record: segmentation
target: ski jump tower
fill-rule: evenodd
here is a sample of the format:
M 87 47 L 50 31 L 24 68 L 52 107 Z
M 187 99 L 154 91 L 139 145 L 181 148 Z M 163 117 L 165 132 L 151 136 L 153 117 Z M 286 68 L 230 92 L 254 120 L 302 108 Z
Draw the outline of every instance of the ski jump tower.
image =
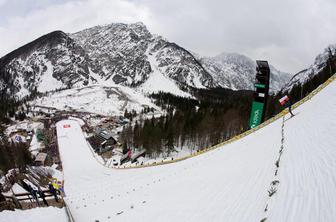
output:
M 255 87 L 254 100 L 252 104 L 252 107 L 250 116 L 250 120 L 249 124 L 250 128 L 253 128 L 257 126 L 264 121 L 265 114 L 269 89 L 270 69 L 267 61 L 263 61 L 257 60 L 256 75 Z

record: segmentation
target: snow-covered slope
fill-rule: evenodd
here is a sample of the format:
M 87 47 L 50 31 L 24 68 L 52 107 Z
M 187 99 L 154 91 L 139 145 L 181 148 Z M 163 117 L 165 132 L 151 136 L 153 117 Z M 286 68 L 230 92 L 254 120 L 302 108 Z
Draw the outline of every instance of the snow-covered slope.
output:
M 189 93 L 185 92 L 179 88 L 175 81 L 171 79 L 165 75 L 163 70 L 160 69 L 160 65 L 158 63 L 156 59 L 157 53 L 151 54 L 153 53 L 150 53 L 146 56 L 148 56 L 148 61 L 149 61 L 152 68 L 152 73 L 145 83 L 138 87 L 137 86 L 137 91 L 139 91 L 146 95 L 153 93 L 163 92 L 172 93 L 170 94 L 186 97 L 192 97 Z
M 73 110 L 79 112 L 86 112 L 104 115 L 114 116 L 117 115 L 123 115 L 125 110 L 134 110 L 139 113 L 145 106 L 152 107 L 159 113 L 161 109 L 152 103 L 150 99 L 130 88 L 116 85 L 112 86 L 92 85 L 90 86 L 77 88 L 65 90 L 53 93 L 50 95 L 45 96 L 34 101 L 33 105 L 42 107 L 55 108 L 58 110 Z
M 256 62 L 249 58 L 243 55 L 235 53 L 223 53 L 219 55 L 214 57 L 200 57 L 199 59 L 201 63 L 212 76 L 216 83 L 225 88 L 236 89 L 242 90 L 247 89 L 253 90 L 254 86 L 256 70 Z M 284 85 L 290 79 L 291 75 L 287 73 L 282 72 L 276 69 L 270 64 L 271 75 L 270 82 L 270 89 L 272 92 L 276 92 L 280 90 Z
M 67 222 L 68 220 L 65 209 L 62 209 L 54 207 L 49 207 L 47 208 L 37 208 L 28 210 L 24 210 L 6 211 L 0 212 L 0 222 L 46 222 L 44 221 L 53 222 Z
M 89 82 L 89 70 L 87 64 L 88 59 L 83 49 L 77 44 L 66 34 L 61 31 L 55 31 L 41 37 L 1 58 L 0 59 L 0 79 L 4 84 L 9 94 L 21 97 L 28 95 L 32 92 L 44 92 L 61 88 L 87 85 Z
M 90 58 L 90 66 L 93 72 L 98 74 L 107 81 L 113 81 L 114 83 L 132 87 L 141 85 L 147 81 L 152 75 L 155 75 L 155 69 L 160 71 L 166 77 L 175 84 L 181 84 L 196 87 L 209 87 L 214 86 L 211 77 L 188 51 L 179 46 L 174 43 L 171 43 L 159 36 L 151 34 L 143 23 L 140 22 L 132 24 L 113 23 L 109 25 L 93 27 L 70 35 L 87 53 Z
M 336 117 L 332 111 L 336 109 L 336 100 L 332 99 L 336 92 L 336 82 L 334 81 L 321 92 L 295 110 L 296 117 L 280 119 L 240 140 L 210 152 L 177 163 L 147 168 L 123 170 L 113 170 L 100 165 L 93 156 L 78 123 L 73 120 L 63 120 L 57 123 L 58 142 L 64 169 L 66 200 L 76 221 L 225 221 L 241 222 L 260 221 L 265 218 L 269 221 L 279 222 L 316 221 L 332 222 L 336 220 L 336 195 L 335 191 L 336 181 L 336 145 L 334 132 L 336 132 Z M 272 191 L 272 181 L 276 192 L 270 197 L 268 191 Z M 68 123 L 70 127 L 64 127 Z
M 315 59 L 314 64 L 309 67 L 309 68 L 302 71 L 293 76 L 287 84 L 283 87 L 282 92 L 289 91 L 293 88 L 294 85 L 299 84 L 303 84 L 317 74 L 324 68 L 327 66 L 327 62 L 330 57 L 332 56 L 336 57 L 336 44 L 333 44 L 324 49 L 324 51 L 318 55 Z

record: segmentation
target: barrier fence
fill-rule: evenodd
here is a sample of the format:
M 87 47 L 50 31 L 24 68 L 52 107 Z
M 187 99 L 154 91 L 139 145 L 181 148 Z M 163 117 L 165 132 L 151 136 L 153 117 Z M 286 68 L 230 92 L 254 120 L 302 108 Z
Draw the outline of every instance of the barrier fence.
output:
M 6 201 L 8 201 L 12 202 L 15 206 L 17 208 L 22 209 L 22 205 L 21 204 L 28 200 L 32 203 L 38 203 L 35 201 L 38 201 L 40 205 L 40 203 L 44 203 L 43 200 L 44 199 L 48 204 L 48 200 L 50 201 L 50 199 L 49 199 L 45 199 L 45 198 L 54 197 L 54 193 L 53 195 L 49 190 L 42 190 L 43 194 L 44 194 L 44 198 L 41 197 L 38 193 L 36 197 L 36 200 L 32 195 L 32 194 L 28 192 L 20 193 L 12 193 L 14 194 L 10 196 L 8 195 L 2 195 L 5 197 Z

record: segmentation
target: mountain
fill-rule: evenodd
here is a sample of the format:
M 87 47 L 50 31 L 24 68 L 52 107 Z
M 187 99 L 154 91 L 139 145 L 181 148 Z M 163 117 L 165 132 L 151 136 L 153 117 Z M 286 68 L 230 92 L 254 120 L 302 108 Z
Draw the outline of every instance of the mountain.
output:
M 245 56 L 237 54 L 222 54 L 212 58 L 196 57 L 186 49 L 159 36 L 151 34 L 143 23 L 125 24 L 119 22 L 107 25 L 94 27 L 71 34 L 67 34 L 61 31 L 52 32 L 37 39 L 8 54 L 0 59 L 0 86 L 2 90 L 11 95 L 22 97 L 34 93 L 66 88 L 81 87 L 94 84 L 113 86 L 120 85 L 133 88 L 146 94 L 160 90 L 179 95 L 188 96 L 187 87 L 201 88 L 224 87 L 232 89 L 253 89 L 255 69 L 255 62 Z M 288 75 L 272 68 L 271 90 L 277 91 L 288 80 Z
M 179 83 L 195 87 L 210 87 L 214 86 L 211 77 L 187 50 L 173 43 L 168 42 L 161 37 L 152 35 L 147 29 L 143 23 L 137 23 L 128 25 L 116 23 L 104 26 L 98 26 L 76 33 L 70 36 L 87 52 L 91 60 L 90 67 L 92 67 L 92 71 L 96 73 L 105 80 L 112 79 L 114 83 L 129 86 L 138 86 L 142 84 L 149 78 L 155 67 L 163 74 Z
M 218 83 L 221 87 L 233 89 L 239 90 L 246 89 L 254 90 L 254 82 L 256 71 L 256 62 L 249 58 L 243 55 L 236 53 L 223 53 L 219 55 L 214 57 L 199 57 L 200 61 L 203 66 L 211 75 L 217 84 Z M 270 91 L 276 92 L 280 90 L 286 82 L 290 79 L 291 75 L 287 73 L 282 72 L 276 69 L 270 64 L 271 75 L 270 82 Z
M 336 65 L 336 44 L 333 44 L 324 49 L 324 51 L 318 55 L 315 59 L 314 64 L 313 64 L 307 69 L 305 69 L 294 75 L 288 82 L 281 90 L 282 92 L 289 91 L 297 84 L 302 85 L 312 78 L 318 74 L 330 64 L 328 63 L 330 58 L 333 58 L 333 63 L 335 63 Z
M 8 93 L 23 96 L 35 91 L 42 92 L 64 87 L 72 87 L 80 82 L 85 85 L 87 80 L 89 79 L 89 68 L 87 64 L 88 57 L 83 49 L 72 39 L 66 34 L 61 31 L 55 31 L 39 38 L 21 47 L 5 56 L 0 59 L 0 80 L 4 86 L 6 86 Z

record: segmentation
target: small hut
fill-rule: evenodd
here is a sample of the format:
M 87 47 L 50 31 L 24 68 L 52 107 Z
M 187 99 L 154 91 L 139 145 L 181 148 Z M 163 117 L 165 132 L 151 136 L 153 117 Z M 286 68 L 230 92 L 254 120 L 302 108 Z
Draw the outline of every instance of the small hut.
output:
M 45 153 L 39 152 L 41 153 L 38 153 L 35 159 L 35 162 L 37 165 L 44 166 L 46 158 L 47 158 L 47 154 Z

